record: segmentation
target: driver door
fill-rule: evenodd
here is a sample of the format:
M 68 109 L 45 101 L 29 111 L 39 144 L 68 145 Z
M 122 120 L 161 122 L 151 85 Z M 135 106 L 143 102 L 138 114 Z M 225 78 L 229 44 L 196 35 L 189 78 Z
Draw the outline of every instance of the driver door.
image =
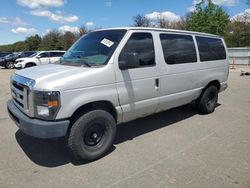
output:
M 116 73 L 117 88 L 120 105 L 122 109 L 123 113 L 123 122 L 131 120 L 151 114 L 155 112 L 159 102 L 159 69 L 156 63 L 153 35 L 149 32 L 134 32 L 129 35 L 126 43 L 116 59 L 114 64 L 118 65 Z M 127 63 L 124 59 L 127 53 L 134 53 L 138 55 L 139 59 L 139 66 L 135 68 L 128 68 L 122 71 L 119 67 L 119 62 Z
M 38 62 L 39 60 L 39 64 L 49 64 L 50 62 L 49 52 L 43 52 L 39 55 Z

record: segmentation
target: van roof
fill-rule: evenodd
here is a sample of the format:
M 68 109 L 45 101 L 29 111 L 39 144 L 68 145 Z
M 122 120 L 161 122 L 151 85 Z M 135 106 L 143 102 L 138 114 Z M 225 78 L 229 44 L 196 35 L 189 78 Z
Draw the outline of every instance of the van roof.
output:
M 100 29 L 97 31 L 106 30 L 122 30 L 120 29 L 128 30 L 132 30 L 153 31 L 169 32 L 176 33 L 182 33 L 189 34 L 200 35 L 213 37 L 217 37 L 222 38 L 222 37 L 217 35 L 205 33 L 199 32 L 189 31 L 183 30 L 167 29 L 159 28 L 143 27 L 117 27 L 115 28 L 110 28 Z

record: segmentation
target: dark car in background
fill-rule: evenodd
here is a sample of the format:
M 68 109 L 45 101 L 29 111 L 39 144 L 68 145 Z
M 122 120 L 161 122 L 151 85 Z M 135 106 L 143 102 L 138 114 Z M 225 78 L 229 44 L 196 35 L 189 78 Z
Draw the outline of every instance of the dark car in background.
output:
M 2 60 L 1 62 L 0 60 L 0 66 L 4 67 L 8 69 L 12 69 L 14 68 L 14 64 L 15 60 L 19 58 L 28 57 L 34 54 L 35 53 L 37 52 L 34 51 L 28 51 L 24 52 L 14 52 L 5 56 L 4 57 Z
M 3 60 L 4 62 L 4 57 L 12 53 L 13 52 L 0 52 L 0 65 Z
M 11 54 L 13 52 L 0 52 L 0 58 L 2 58 L 6 56 L 7 55 Z

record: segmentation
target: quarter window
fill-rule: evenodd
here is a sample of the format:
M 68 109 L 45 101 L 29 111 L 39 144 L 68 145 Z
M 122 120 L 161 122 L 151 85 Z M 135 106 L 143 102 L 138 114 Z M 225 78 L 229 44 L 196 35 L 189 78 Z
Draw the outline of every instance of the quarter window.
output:
M 212 38 L 196 36 L 196 39 L 198 46 L 200 56 L 200 60 L 202 61 L 206 61 L 221 60 L 226 59 L 226 55 L 225 48 L 221 39 L 216 38 Z
M 59 57 L 64 55 L 64 52 L 50 52 L 50 57 Z
M 193 39 L 193 37 L 189 35 L 169 34 L 160 34 L 160 38 L 164 55 L 164 56 L 166 63 L 171 65 L 175 64 L 190 63 L 197 62 L 197 58 L 196 51 Z
M 48 52 L 44 52 L 40 54 L 39 55 L 40 58 L 45 58 L 49 57 L 49 53 Z
M 139 58 L 140 66 L 142 67 L 146 66 L 150 66 L 155 65 L 155 56 L 153 40 L 152 35 L 149 33 L 133 33 L 128 41 L 124 47 L 119 57 L 119 62 L 125 60 L 125 54 L 130 53 L 137 53 Z

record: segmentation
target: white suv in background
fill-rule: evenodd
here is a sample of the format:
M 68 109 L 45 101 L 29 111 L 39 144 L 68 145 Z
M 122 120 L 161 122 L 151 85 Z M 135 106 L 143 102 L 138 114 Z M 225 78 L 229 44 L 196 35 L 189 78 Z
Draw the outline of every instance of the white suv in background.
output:
M 24 58 L 20 58 L 15 61 L 15 68 L 23 68 L 35 66 L 45 64 L 55 63 L 55 62 L 59 61 L 60 57 L 64 55 L 65 51 L 40 51 L 29 57 Z

